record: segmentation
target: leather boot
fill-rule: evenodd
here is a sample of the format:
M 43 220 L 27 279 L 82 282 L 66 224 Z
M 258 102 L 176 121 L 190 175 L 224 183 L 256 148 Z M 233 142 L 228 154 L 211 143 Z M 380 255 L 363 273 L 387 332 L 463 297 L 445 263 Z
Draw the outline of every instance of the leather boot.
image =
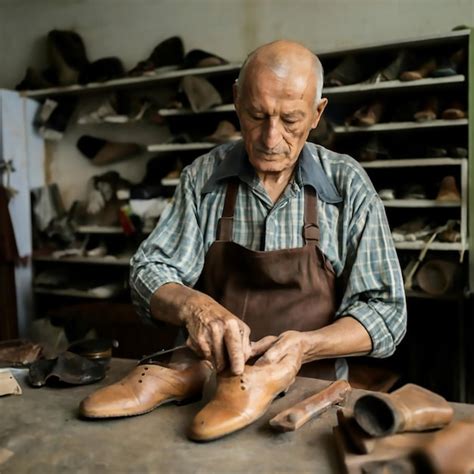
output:
M 140 365 L 133 369 L 131 373 L 118 382 L 98 390 L 87 397 L 81 402 L 79 409 L 81 415 L 88 418 L 106 418 L 132 416 L 148 413 L 161 405 L 172 401 L 181 402 L 194 399 L 201 396 L 203 386 L 210 373 L 210 365 L 205 361 L 171 363 L 166 366 L 151 364 Z
M 422 431 L 441 427 L 449 423 L 453 416 L 453 409 L 443 397 L 415 384 L 407 384 L 390 394 L 376 393 L 365 395 L 358 399 L 354 406 L 354 417 L 361 428 L 371 435 L 376 437 L 409 431 Z
M 193 421 L 188 434 L 189 438 L 196 441 L 211 441 L 232 433 L 249 425 L 265 414 L 272 401 L 281 393 L 286 391 L 294 381 L 297 371 L 289 369 L 287 365 L 246 366 L 243 374 L 239 376 L 231 374 L 227 371 L 218 374 L 216 392 L 213 398 L 196 416 Z

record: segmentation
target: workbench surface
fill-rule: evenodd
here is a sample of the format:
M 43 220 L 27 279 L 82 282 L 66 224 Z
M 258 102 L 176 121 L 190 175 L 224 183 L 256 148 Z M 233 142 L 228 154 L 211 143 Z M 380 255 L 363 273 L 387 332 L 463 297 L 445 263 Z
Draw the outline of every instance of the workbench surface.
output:
M 332 428 L 336 423 L 335 409 L 331 409 L 318 419 L 311 421 L 295 432 L 277 433 L 270 429 L 267 421 L 279 412 L 323 388 L 328 382 L 299 377 L 284 397 L 277 399 L 263 417 L 252 425 L 223 439 L 203 444 L 188 441 L 186 431 L 195 414 L 204 404 L 205 400 L 184 406 L 167 405 L 141 416 L 117 419 L 88 421 L 78 418 L 78 405 L 83 398 L 101 386 L 109 385 L 122 377 L 135 365 L 135 361 L 114 359 L 106 378 L 98 384 L 69 388 L 31 388 L 20 379 L 23 392 L 21 396 L 0 397 L 0 473 L 48 473 L 63 472 L 76 473 L 99 472 L 201 473 L 254 472 L 262 473 L 315 472 L 319 474 L 342 472 L 332 434 Z M 474 405 L 453 404 L 457 418 L 474 415 Z M 350 405 L 363 391 L 352 390 Z

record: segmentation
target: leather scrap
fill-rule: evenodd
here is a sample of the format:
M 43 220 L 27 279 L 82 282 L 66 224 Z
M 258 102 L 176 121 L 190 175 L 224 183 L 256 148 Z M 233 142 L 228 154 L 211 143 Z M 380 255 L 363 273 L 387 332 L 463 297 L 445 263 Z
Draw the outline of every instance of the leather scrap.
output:
M 22 390 L 12 373 L 8 370 L 0 372 L 0 396 L 11 395 L 22 395 Z

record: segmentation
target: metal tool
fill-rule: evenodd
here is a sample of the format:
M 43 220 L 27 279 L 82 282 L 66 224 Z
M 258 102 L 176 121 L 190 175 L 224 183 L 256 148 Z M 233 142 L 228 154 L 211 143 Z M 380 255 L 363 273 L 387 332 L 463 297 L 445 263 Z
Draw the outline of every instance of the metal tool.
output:
M 186 349 L 189 347 L 186 345 L 180 345 L 174 347 L 170 349 L 163 349 L 161 350 L 146 356 L 138 361 L 137 365 L 143 364 L 143 363 L 147 362 L 151 362 L 153 359 L 158 358 L 164 355 L 178 350 Z

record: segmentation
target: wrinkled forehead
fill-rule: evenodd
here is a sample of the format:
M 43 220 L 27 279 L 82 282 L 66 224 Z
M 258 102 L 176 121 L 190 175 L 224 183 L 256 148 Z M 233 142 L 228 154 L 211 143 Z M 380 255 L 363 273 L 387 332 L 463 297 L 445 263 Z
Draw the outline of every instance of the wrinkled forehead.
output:
M 249 65 L 246 71 L 245 77 L 241 93 L 244 98 L 256 98 L 270 96 L 291 101 L 313 101 L 316 93 L 316 81 L 314 69 L 303 64 L 292 64 L 289 62 L 274 63 L 270 64 L 260 61 Z

